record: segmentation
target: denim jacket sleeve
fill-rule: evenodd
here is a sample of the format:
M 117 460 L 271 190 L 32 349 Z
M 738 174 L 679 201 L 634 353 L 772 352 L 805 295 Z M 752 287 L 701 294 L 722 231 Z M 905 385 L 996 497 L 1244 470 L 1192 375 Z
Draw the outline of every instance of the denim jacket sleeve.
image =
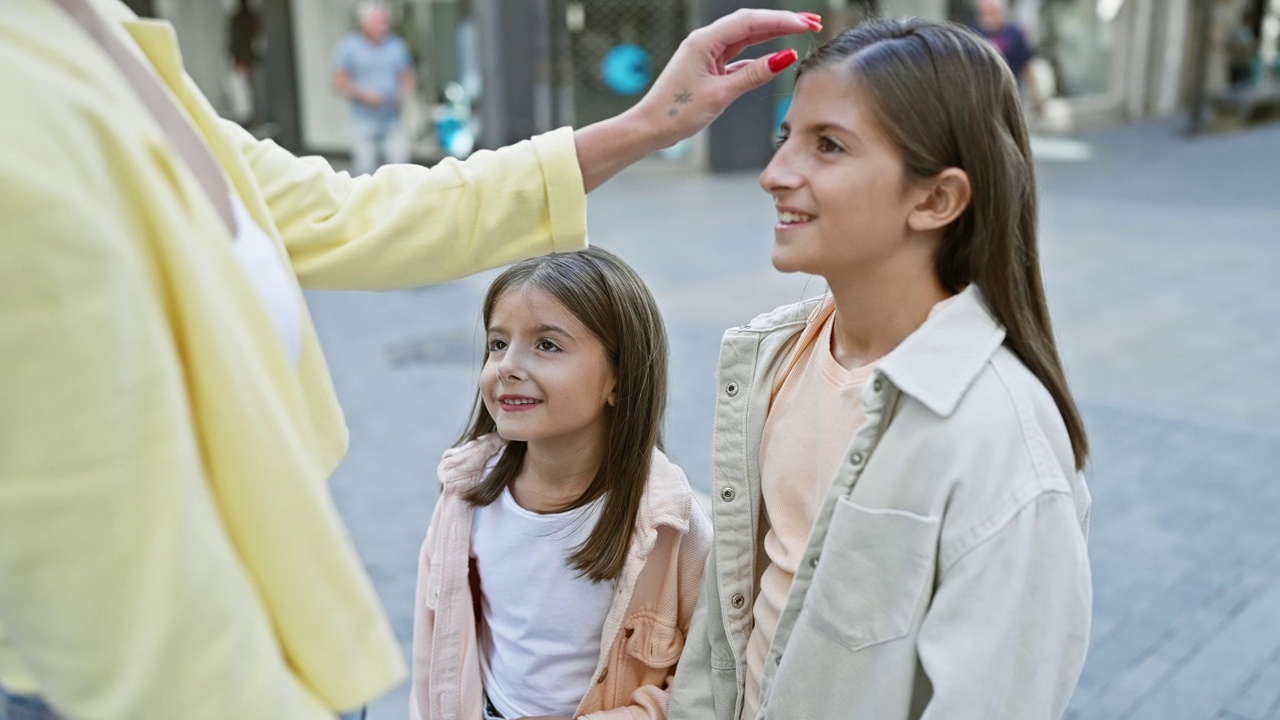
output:
M 922 624 L 918 639 L 919 660 L 932 685 L 933 694 L 922 716 L 926 720 L 1007 717 L 1048 720 L 1062 718 L 1082 668 L 1090 625 L 1091 583 L 1085 540 L 1071 494 L 1050 490 L 1033 497 L 1005 523 L 974 544 L 941 572 L 935 596 Z
M 709 623 L 714 621 L 712 616 L 718 617 L 719 594 L 714 567 L 714 553 L 708 556 L 701 593 L 694 611 L 685 646 L 673 681 L 671 702 L 669 714 L 670 720 L 700 720 L 716 717 L 714 709 L 711 641 L 709 633 Z

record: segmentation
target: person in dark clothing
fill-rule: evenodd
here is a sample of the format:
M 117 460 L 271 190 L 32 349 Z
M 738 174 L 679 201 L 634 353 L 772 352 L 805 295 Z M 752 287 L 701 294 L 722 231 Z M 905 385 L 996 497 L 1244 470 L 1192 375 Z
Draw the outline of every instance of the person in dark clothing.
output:
M 1008 4 L 1006 0 L 978 0 L 976 18 L 974 29 L 996 47 L 1013 73 L 1021 88 L 1025 87 L 1038 113 L 1043 111 L 1043 101 L 1037 87 L 1034 76 L 1029 70 L 1029 64 L 1036 54 L 1022 28 L 1008 19 Z
M 232 69 L 237 81 L 242 83 L 247 89 L 248 106 L 238 119 L 247 127 L 257 123 L 260 119 L 260 101 L 257 68 L 262 58 L 262 36 L 263 26 L 261 15 L 250 5 L 249 0 L 239 0 L 239 7 L 230 19 L 228 37 L 228 49 L 232 62 Z

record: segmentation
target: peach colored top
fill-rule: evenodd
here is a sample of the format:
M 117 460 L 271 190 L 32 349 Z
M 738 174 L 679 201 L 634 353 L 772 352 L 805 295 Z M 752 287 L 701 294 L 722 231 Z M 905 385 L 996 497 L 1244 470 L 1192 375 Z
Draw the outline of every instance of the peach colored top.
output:
M 830 298 L 809 321 L 778 384 L 763 431 L 760 450 L 762 493 L 769 529 L 763 542 L 768 561 L 753 608 L 754 624 L 747 646 L 746 706 L 743 718 L 753 718 L 757 715 L 765 660 L 780 616 L 815 519 L 853 435 L 864 420 L 861 399 L 863 388 L 876 366 L 870 364 L 850 370 L 841 366 L 830 351 L 835 312 Z

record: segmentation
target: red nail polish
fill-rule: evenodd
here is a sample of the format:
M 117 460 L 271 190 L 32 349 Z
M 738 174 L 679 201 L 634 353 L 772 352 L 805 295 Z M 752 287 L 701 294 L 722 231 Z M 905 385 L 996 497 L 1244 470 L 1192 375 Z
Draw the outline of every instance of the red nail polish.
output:
M 792 49 L 788 49 L 776 53 L 769 57 L 767 64 L 770 70 L 775 74 L 786 68 L 795 62 L 798 57 L 796 50 Z
M 822 19 L 820 15 L 808 12 L 797 13 L 813 30 L 817 31 L 822 29 Z

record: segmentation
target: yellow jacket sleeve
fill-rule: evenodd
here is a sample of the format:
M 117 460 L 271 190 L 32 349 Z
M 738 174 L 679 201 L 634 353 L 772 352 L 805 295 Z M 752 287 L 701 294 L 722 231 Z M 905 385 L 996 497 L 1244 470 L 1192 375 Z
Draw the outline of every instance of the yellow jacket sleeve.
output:
M 430 169 L 414 165 L 385 166 L 374 174 L 353 178 L 333 170 L 323 158 L 298 158 L 269 140 L 259 141 L 233 123 L 222 121 L 223 131 L 243 158 L 288 251 L 302 286 L 326 289 L 392 289 L 446 281 L 536 255 L 577 250 L 585 246 L 585 197 L 571 129 L 563 128 L 496 151 L 479 151 L 463 162 L 450 157 Z

